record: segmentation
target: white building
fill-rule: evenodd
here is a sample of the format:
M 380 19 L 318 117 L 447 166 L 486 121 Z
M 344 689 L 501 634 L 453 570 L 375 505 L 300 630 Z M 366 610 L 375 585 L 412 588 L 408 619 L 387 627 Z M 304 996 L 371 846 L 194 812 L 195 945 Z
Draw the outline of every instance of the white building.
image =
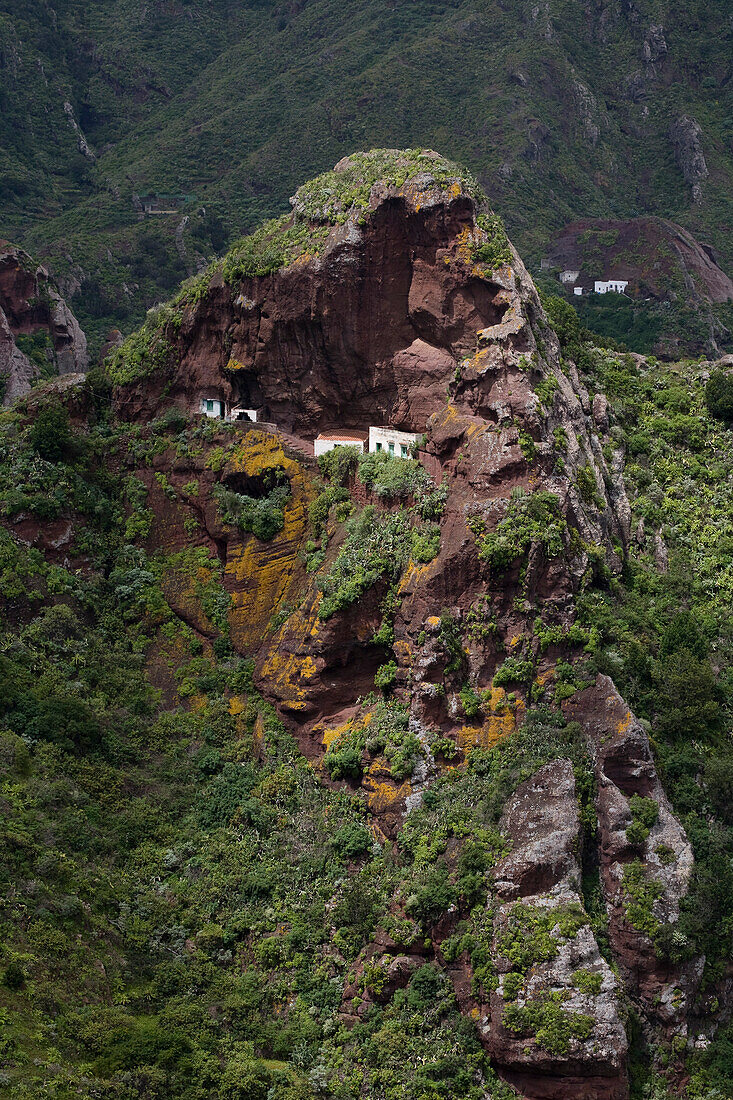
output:
M 412 445 L 419 442 L 420 434 L 400 431 L 390 427 L 378 427 L 370 426 L 369 431 L 369 451 L 373 453 L 383 451 L 397 457 L 410 458 Z
M 364 453 L 369 439 L 367 434 L 354 431 L 338 431 L 334 430 L 324 432 L 318 435 L 314 441 L 314 453 L 316 457 L 326 453 L 340 446 L 356 447 L 360 453 Z
M 629 281 L 617 280 L 596 280 L 594 286 L 595 293 L 600 294 L 604 294 L 609 292 L 620 293 L 624 293 Z
M 561 283 L 566 284 L 575 282 L 579 275 L 579 270 L 570 270 L 568 269 L 561 272 L 559 276 Z
M 199 409 L 200 413 L 210 418 L 217 418 L 224 419 L 226 416 L 226 402 L 218 398 L 208 398 L 202 397 L 200 400 L 200 405 Z
M 256 409 L 247 408 L 236 406 L 229 408 L 223 399 L 216 397 L 212 398 L 201 397 L 198 411 L 209 418 L 215 418 L 235 422 L 247 422 L 256 423 L 258 419 L 258 414 Z
M 583 292 L 583 287 L 581 286 L 574 286 L 573 288 L 573 292 L 575 296 L 581 296 Z
M 226 418 L 231 421 L 248 422 L 256 423 L 258 419 L 257 410 L 240 407 L 232 407 Z

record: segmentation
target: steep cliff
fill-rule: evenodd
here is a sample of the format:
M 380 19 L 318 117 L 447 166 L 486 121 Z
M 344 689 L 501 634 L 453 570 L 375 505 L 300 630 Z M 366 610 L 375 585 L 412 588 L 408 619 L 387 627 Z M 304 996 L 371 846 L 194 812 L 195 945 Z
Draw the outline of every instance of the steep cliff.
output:
M 4 383 L 4 404 L 8 405 L 30 390 L 32 382 L 52 374 L 84 373 L 88 365 L 86 339 L 75 318 L 51 281 L 46 270 L 36 265 L 24 251 L 5 242 L 0 242 L 0 382 Z
M 474 783 L 477 799 L 490 790 L 490 760 L 526 754 L 503 796 L 509 797 L 487 865 L 495 864 L 486 893 L 462 892 L 460 830 L 437 823 L 448 904 L 436 908 L 424 898 L 425 883 L 396 890 L 387 925 L 416 928 L 407 939 L 383 931 L 358 954 L 343 992 L 342 1017 L 353 1024 L 405 986 L 426 961 L 446 968 L 463 1011 L 474 1018 L 493 1065 L 527 1097 L 625 1098 L 627 1049 L 619 991 L 637 1003 L 647 1034 L 681 1051 L 702 969 L 700 959 L 661 962 L 652 939 L 661 926 L 673 929 L 691 877 L 692 850 L 661 789 L 646 736 L 612 686 L 588 666 L 591 632 L 577 621 L 576 599 L 619 573 L 630 538 L 631 514 L 602 394 L 591 401 L 572 362 L 565 361 L 530 278 L 477 185 L 432 152 L 356 154 L 295 194 L 292 215 L 264 227 L 182 292 L 108 359 L 116 411 L 137 426 L 191 415 L 205 396 L 261 410 L 264 426 L 207 426 L 210 447 L 153 454 L 151 472 L 140 472 L 156 522 L 146 539 L 149 551 L 197 545 L 219 559 L 230 600 L 229 633 L 236 652 L 255 657 L 255 678 L 327 785 L 362 792 L 376 841 L 401 843 L 417 812 L 430 814 L 454 783 Z M 420 461 L 345 458 L 322 465 L 323 483 L 303 453 L 317 431 L 385 423 L 421 434 Z M 598 877 L 595 905 L 608 914 L 609 958 L 622 972 L 618 980 L 601 957 L 580 878 Z M 516 748 L 511 738 L 521 726 L 549 739 L 542 751 Z M 257 508 L 280 510 L 271 531 L 257 533 Z M 207 636 L 174 593 L 168 598 L 198 633 Z

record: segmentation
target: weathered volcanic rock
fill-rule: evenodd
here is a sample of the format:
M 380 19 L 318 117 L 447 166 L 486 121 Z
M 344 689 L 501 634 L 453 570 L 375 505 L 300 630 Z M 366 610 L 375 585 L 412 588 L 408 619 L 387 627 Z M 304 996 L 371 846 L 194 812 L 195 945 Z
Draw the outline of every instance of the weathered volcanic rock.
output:
M 680 902 L 687 892 L 693 865 L 692 849 L 683 828 L 674 816 L 655 767 L 646 733 L 620 696 L 610 678 L 599 675 L 595 685 L 574 696 L 565 705 L 567 716 L 580 722 L 592 748 L 598 786 L 597 806 L 600 835 L 601 880 L 610 916 L 609 932 L 615 956 L 620 962 L 627 982 L 638 994 L 650 1014 L 672 1034 L 686 1035 L 686 1020 L 700 982 L 703 959 L 676 966 L 659 957 L 649 932 L 634 926 L 628 868 L 632 863 L 647 887 L 650 920 L 656 925 L 674 925 L 679 917 Z M 658 816 L 643 843 L 632 843 L 626 833 L 633 820 L 630 800 L 636 796 L 655 800 Z
M 628 1094 L 626 1075 L 627 1039 L 618 1011 L 618 982 L 601 954 L 582 908 L 578 856 L 580 844 L 580 823 L 572 764 L 561 759 L 547 765 L 519 787 L 505 809 L 500 827 L 511 840 L 511 852 L 494 871 L 494 885 L 501 900 L 495 919 L 494 952 L 501 980 L 499 988 L 491 997 L 488 1016 L 482 1025 L 486 1044 L 501 1074 L 532 1100 L 579 1097 L 583 1100 L 623 1100 Z M 511 947 L 512 937 L 524 938 L 524 924 L 545 919 L 555 953 L 544 952 L 524 975 L 518 992 L 509 985 L 519 974 Z M 567 1014 L 571 1034 L 564 1043 L 554 1042 L 539 1029 L 511 1026 L 515 1015 L 549 1003 L 554 1013 Z M 589 1031 L 573 1034 L 574 1021 L 593 1021 Z
M 127 417 L 144 421 L 174 405 L 197 411 L 203 393 L 261 409 L 270 427 L 221 426 L 215 440 L 222 460 L 176 458 L 167 491 L 149 470 L 142 474 L 153 510 L 164 517 L 166 547 L 195 541 L 219 556 L 233 604 L 230 623 L 234 649 L 255 659 L 255 679 L 327 783 L 323 754 L 356 732 L 361 754 L 346 783 L 361 790 L 376 837 L 392 839 L 435 775 L 462 764 L 473 748 L 489 749 L 520 726 L 530 704 L 553 701 L 557 663 L 580 655 L 568 642 L 574 623 L 576 593 L 600 570 L 618 570 L 632 533 L 619 452 L 612 453 L 609 406 L 599 394 L 592 403 L 573 364 L 564 361 L 531 279 L 508 243 L 492 265 L 479 260 L 490 248 L 491 211 L 475 189 L 436 170 L 398 176 L 403 183 L 373 182 L 365 205 L 344 207 L 333 224 L 298 191 L 286 230 L 319 242 L 274 272 L 224 282 L 225 261 L 195 295 L 164 313 L 165 357 L 147 376 L 115 388 L 115 406 Z M 493 1060 L 526 1097 L 625 1100 L 626 1040 L 617 1007 L 618 982 L 600 953 L 580 900 L 580 823 L 571 764 L 556 760 L 519 788 L 501 820 L 513 848 L 494 874 L 495 954 L 501 982 L 486 1004 L 475 1001 L 468 953 L 446 964 L 463 1012 L 475 1014 Z M 653 919 L 674 924 L 689 881 L 691 850 L 660 788 L 646 737 L 608 681 L 601 680 L 567 704 L 567 717 L 580 721 L 597 771 L 601 880 L 610 912 L 611 942 L 626 982 L 658 1032 L 682 1036 L 698 969 L 668 967 L 657 958 L 650 937 L 629 923 L 627 864 L 638 861 L 653 887 Z M 309 506 L 319 488 L 301 442 L 327 427 L 365 427 L 383 423 L 425 434 L 419 457 L 445 495 L 438 552 L 430 562 L 408 561 L 388 595 L 386 574 L 359 597 L 322 618 L 320 580 L 331 567 L 349 533 L 331 512 L 322 564 L 308 572 Z M 410 947 L 376 940 L 362 951 L 343 1011 L 353 1023 L 380 996 L 406 984 L 423 957 L 441 959 L 441 945 L 465 916 L 456 905 Z M 291 493 L 282 530 L 265 543 L 222 522 L 216 488 L 253 492 L 268 470 L 288 479 Z M 376 669 L 393 661 L 394 691 L 421 753 L 412 775 L 393 774 L 385 749 L 369 747 Z M 520 905 L 547 922 L 552 949 L 539 955 L 517 983 L 515 961 L 502 953 Z M 659 814 L 642 852 L 627 837 L 633 793 L 656 800 Z M 518 671 L 511 688 L 494 687 L 495 670 L 510 658 Z M 537 1020 L 548 1010 L 568 1033 L 557 1042 Z M 502 535 L 510 548 L 503 560 L 492 560 L 491 539 Z M 376 965 L 381 969 L 370 994 L 352 1006 Z M 337 194 L 344 161 L 324 194 Z M 186 591 L 170 595 L 186 617 Z M 195 475 L 199 495 L 189 500 L 184 489 Z M 205 640 L 212 631 L 188 617 Z M 375 500 L 376 511 L 403 505 Z M 477 704 L 466 706 L 466 687 Z
M 42 267 L 36 266 L 25 252 L 5 242 L 0 242 L 0 378 L 5 380 L 4 404 L 8 405 L 30 390 L 32 382 L 38 379 L 41 369 L 16 344 L 16 337 L 45 334 L 48 358 L 59 374 L 85 373 L 88 365 L 86 338 L 71 311 L 50 282 L 48 272 Z

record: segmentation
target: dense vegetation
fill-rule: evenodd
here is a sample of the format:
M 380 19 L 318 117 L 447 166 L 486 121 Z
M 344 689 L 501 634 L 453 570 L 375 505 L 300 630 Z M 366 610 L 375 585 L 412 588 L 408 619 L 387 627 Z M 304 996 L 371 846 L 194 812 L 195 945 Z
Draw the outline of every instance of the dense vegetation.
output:
M 730 62 L 728 7 L 724 0 L 605 5 L 582 14 L 569 0 L 556 0 L 533 13 L 518 3 L 478 5 L 472 0 L 433 0 L 385 5 L 366 0 L 345 7 L 328 0 L 289 4 L 274 0 L 190 0 L 180 5 L 67 1 L 3 0 L 0 11 L 5 62 L 0 71 L 0 187 L 5 235 L 18 240 L 77 286 L 71 302 L 96 347 L 111 323 L 128 329 L 198 263 L 232 239 L 285 210 L 297 183 L 329 168 L 344 154 L 374 146 L 429 146 L 468 165 L 486 187 L 524 255 L 536 263 L 552 230 L 577 217 L 658 214 L 683 222 L 730 262 L 730 247 L 722 231 L 731 177 Z M 670 124 L 683 113 L 699 120 L 709 177 L 702 183 L 702 203 L 693 206 L 669 139 Z M 138 200 L 152 192 L 175 214 L 141 217 Z M 81 153 L 72 120 L 84 134 L 94 157 Z
M 166 497 L 173 494 L 161 461 L 204 453 L 208 470 L 226 468 L 228 430 L 172 412 L 143 428 L 113 422 L 103 379 L 93 375 L 68 406 L 49 393 L 0 417 L 0 712 L 0 930 L 0 1086 L 12 1100 L 138 1100 L 372 1100 L 505 1100 L 470 1019 L 459 1012 L 451 983 L 432 948 L 439 940 L 442 960 L 470 959 L 474 992 L 497 990 L 490 869 L 506 850 L 497 826 L 508 796 L 544 763 L 561 757 L 573 763 L 588 851 L 594 846 L 593 773 L 578 726 L 563 720 L 559 704 L 599 670 L 610 673 L 649 729 L 662 778 L 696 852 L 692 890 L 677 927 L 661 925 L 652 914 L 653 889 L 639 860 L 626 865 L 623 887 L 628 920 L 652 935 L 658 954 L 676 961 L 705 953 L 702 1011 L 733 957 L 732 557 L 730 377 L 689 361 L 668 366 L 598 348 L 566 302 L 548 302 L 566 357 L 576 360 L 586 385 L 612 402 L 609 450 L 624 448 L 635 535 L 621 576 L 590 579 L 579 600 L 579 624 L 559 634 L 538 619 L 534 627 L 540 653 L 559 643 L 580 654 L 575 663 L 557 661 L 552 689 L 534 681 L 536 662 L 509 652 L 486 692 L 460 689 L 462 714 L 474 720 L 497 688 L 526 688 L 529 706 L 522 728 L 493 747 L 461 755 L 450 738 L 423 743 L 410 728 L 404 701 L 394 693 L 396 662 L 386 659 L 356 717 L 327 747 L 322 772 L 307 762 L 253 682 L 252 662 L 232 648 L 221 562 L 199 546 L 168 553 L 146 549 L 155 520 L 141 475 L 148 472 Z M 397 460 L 341 448 L 324 457 L 308 520 L 307 567 L 317 575 L 322 621 L 377 587 L 384 616 L 373 642 L 389 651 L 402 567 L 437 555 L 445 496 L 415 459 Z M 564 1010 L 562 995 L 518 1002 L 531 966 L 589 922 L 602 948 L 608 944 L 597 869 L 586 859 L 582 908 L 563 911 L 557 935 L 530 905 L 515 908 L 500 948 L 512 966 L 502 985 L 507 1026 L 555 1054 L 592 1032 L 592 1017 Z M 516 493 L 496 530 L 475 532 L 482 557 L 498 578 L 539 539 L 549 558 L 562 553 L 569 536 L 552 493 Z M 378 758 L 397 784 L 408 778 L 428 753 L 462 765 L 443 771 L 391 842 L 374 830 L 356 781 Z M 291 493 L 276 469 L 256 488 L 223 482 L 213 493 L 222 521 L 264 541 L 278 535 Z M 719 1100 L 730 1092 L 733 1034 L 727 1024 L 704 1051 L 656 1050 L 657 1067 L 686 1053 L 688 1100 Z M 420 942 L 426 959 L 404 988 L 390 995 L 381 966 L 365 964 L 362 951 L 378 930 L 406 948 Z M 466 659 L 460 624 L 445 611 L 434 626 L 446 683 L 463 683 Z M 669 1097 L 639 1035 L 631 1062 L 634 1099 Z M 42 553 L 9 534 L 6 525 L 31 519 L 56 539 L 71 520 L 71 542 Z M 659 811 L 652 799 L 634 798 L 627 839 L 642 845 Z M 203 635 L 183 619 L 171 594 L 188 591 L 205 618 Z M 491 636 L 492 620 L 477 610 L 466 627 Z M 356 484 L 386 509 L 354 504 Z M 596 976 L 580 969 L 573 980 L 590 995 Z M 356 1025 L 347 1028 L 339 1013 L 365 1007 Z M 450 935 L 438 925 L 455 905 Z

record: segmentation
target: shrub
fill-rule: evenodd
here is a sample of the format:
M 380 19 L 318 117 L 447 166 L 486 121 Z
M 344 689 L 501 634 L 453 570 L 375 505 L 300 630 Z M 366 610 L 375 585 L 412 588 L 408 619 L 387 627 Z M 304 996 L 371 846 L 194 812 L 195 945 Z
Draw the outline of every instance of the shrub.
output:
M 705 388 L 705 397 L 708 410 L 711 416 L 726 423 L 733 423 L 733 373 L 715 369 L 711 374 Z
M 424 928 L 430 927 L 455 901 L 456 893 L 449 880 L 447 870 L 442 864 L 432 868 L 426 881 L 417 891 L 408 898 L 405 908 L 407 913 L 421 922 Z
M 567 991 L 547 993 L 536 999 L 529 1001 L 522 1007 L 512 1004 L 504 1009 L 502 1020 L 505 1027 L 519 1035 L 534 1036 L 539 1046 L 556 1055 L 568 1054 L 571 1039 L 585 1040 L 592 1034 L 595 1023 L 594 1017 L 566 1010 L 562 1006 L 569 996 Z
M 318 585 L 324 596 L 319 607 L 319 618 L 326 620 L 338 611 L 350 606 L 366 591 L 383 578 L 394 581 L 400 574 L 409 554 L 411 531 L 408 517 L 403 511 L 379 517 L 371 506 L 347 522 L 347 538 L 331 568 L 326 575 L 319 578 Z
M 493 270 L 501 266 L 513 262 L 513 256 L 507 235 L 503 224 L 500 218 L 492 212 L 479 214 L 476 220 L 484 238 L 480 244 L 475 244 L 472 249 L 472 258 L 475 262 L 485 264 Z
M 322 476 L 337 485 L 345 486 L 351 474 L 356 470 L 360 453 L 356 446 L 336 446 L 331 451 L 319 456 L 318 461 L 319 468 Z
M 498 687 L 513 683 L 524 683 L 534 675 L 534 665 L 532 661 L 520 658 L 508 657 L 496 671 L 493 678 L 493 687 Z
M 373 842 L 371 834 L 365 826 L 358 822 L 350 822 L 338 829 L 331 839 L 331 845 L 341 858 L 348 859 L 355 859 L 370 850 Z
M 346 778 L 359 779 L 363 771 L 361 751 L 347 744 L 343 748 L 328 752 L 324 758 L 324 766 L 332 779 L 342 779 Z
M 68 413 L 65 407 L 59 403 L 47 405 L 40 409 L 29 431 L 29 442 L 31 447 L 43 458 L 47 461 L 55 463 L 61 461 L 68 456 L 71 448 L 72 438 Z
M 358 459 L 358 478 L 379 497 L 385 499 L 399 499 L 404 500 L 414 495 L 420 490 L 426 491 L 432 488 L 432 480 L 425 469 L 417 460 L 405 458 L 398 459 L 383 451 L 363 454 Z
M 235 526 L 242 532 L 251 533 L 261 541 L 269 541 L 282 530 L 285 521 L 284 512 L 285 506 L 290 497 L 290 485 L 280 483 L 271 488 L 265 497 L 257 498 L 230 490 L 221 485 L 214 486 L 213 495 L 217 503 L 222 522 Z
M 396 681 L 397 671 L 397 666 L 395 661 L 391 660 L 378 668 L 374 678 L 375 685 L 387 694 L 391 691 Z
M 440 526 L 432 525 L 425 530 L 415 529 L 412 534 L 411 555 L 415 562 L 425 564 L 433 561 L 440 551 L 440 541 L 441 537 Z
M 555 494 L 544 491 L 537 491 L 527 496 L 510 499 L 506 514 L 493 531 L 485 532 L 483 521 L 473 520 L 471 526 L 477 539 L 479 558 L 488 561 L 493 569 L 502 570 L 507 568 L 518 558 L 526 554 L 533 543 L 539 543 L 543 548 L 547 557 L 554 557 L 562 552 L 564 544 L 563 539 L 567 528 L 560 512 L 559 500 Z

